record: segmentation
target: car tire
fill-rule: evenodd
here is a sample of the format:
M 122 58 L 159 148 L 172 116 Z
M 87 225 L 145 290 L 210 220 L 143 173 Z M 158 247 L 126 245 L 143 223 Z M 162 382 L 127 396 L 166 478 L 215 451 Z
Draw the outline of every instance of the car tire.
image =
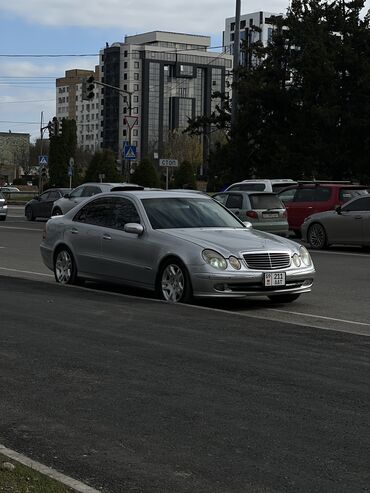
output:
M 310 226 L 307 232 L 307 238 L 308 242 L 313 249 L 324 249 L 328 246 L 327 241 L 327 235 L 324 227 L 319 223 L 314 223 L 310 225 Z
M 75 261 L 72 252 L 65 246 L 59 248 L 56 252 L 54 256 L 54 274 L 56 282 L 62 284 L 76 284 L 78 278 L 77 273 L 77 269 Z
M 296 300 L 300 297 L 300 294 L 282 294 L 280 295 L 275 295 L 269 296 L 270 301 L 274 303 L 290 303 Z
M 52 212 L 51 216 L 54 216 L 63 215 L 63 213 L 61 209 L 57 207 L 58 208 L 53 209 Z
M 26 207 L 25 212 L 26 219 L 29 221 L 34 221 L 35 219 L 33 212 L 31 207 L 27 206 L 29 207 Z
M 159 298 L 169 302 L 176 303 L 180 302 L 189 303 L 193 297 L 192 288 L 189 274 L 185 266 L 179 259 L 173 258 L 168 258 L 162 265 L 159 271 L 156 288 Z

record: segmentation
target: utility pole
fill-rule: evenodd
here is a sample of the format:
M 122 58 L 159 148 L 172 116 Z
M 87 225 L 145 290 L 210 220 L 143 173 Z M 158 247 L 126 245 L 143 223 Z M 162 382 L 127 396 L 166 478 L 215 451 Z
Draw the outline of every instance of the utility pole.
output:
M 237 87 L 238 77 L 237 73 L 239 68 L 240 62 L 240 26 L 241 4 L 241 0 L 236 0 L 235 28 L 234 35 L 233 61 L 233 80 L 232 97 L 231 120 L 231 124 L 233 128 L 236 123 L 237 114 L 238 98 L 238 94 Z

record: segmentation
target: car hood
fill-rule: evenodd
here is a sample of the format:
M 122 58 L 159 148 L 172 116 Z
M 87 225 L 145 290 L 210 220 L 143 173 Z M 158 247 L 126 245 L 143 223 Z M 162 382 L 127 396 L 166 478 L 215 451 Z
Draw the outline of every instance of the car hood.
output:
M 294 242 L 284 238 L 252 229 L 208 228 L 195 228 L 193 229 L 181 229 L 161 230 L 163 233 L 197 245 L 202 248 L 209 248 L 214 249 L 226 255 L 232 253 L 237 255 L 241 252 L 258 250 L 262 251 L 281 250 L 298 250 L 299 245 Z

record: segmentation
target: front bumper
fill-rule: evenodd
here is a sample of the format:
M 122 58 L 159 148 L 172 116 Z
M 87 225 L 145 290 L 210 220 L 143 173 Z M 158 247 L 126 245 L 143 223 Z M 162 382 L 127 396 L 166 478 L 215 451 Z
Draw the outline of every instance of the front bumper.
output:
M 199 297 L 242 298 L 257 297 L 262 297 L 279 294 L 299 294 L 311 291 L 315 274 L 313 266 L 308 268 L 267 271 L 246 271 L 214 273 L 206 272 L 193 273 L 191 277 L 194 296 Z M 285 286 L 273 287 L 264 287 L 263 282 L 264 272 L 286 272 L 286 282 Z

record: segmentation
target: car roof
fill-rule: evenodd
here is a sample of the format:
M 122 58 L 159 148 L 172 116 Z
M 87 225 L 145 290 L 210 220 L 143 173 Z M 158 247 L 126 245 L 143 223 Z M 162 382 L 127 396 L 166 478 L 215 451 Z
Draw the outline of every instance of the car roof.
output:
M 256 195 L 270 195 L 277 196 L 277 193 L 272 191 L 262 191 L 244 190 L 226 190 L 222 192 L 217 192 L 213 195 L 228 194 L 235 194 Z
M 308 182 L 304 183 L 298 183 L 298 188 L 312 188 L 323 187 L 336 188 L 359 189 L 364 190 L 368 189 L 368 187 L 363 185 L 359 185 L 346 183 L 334 182 Z M 279 194 L 287 190 L 293 189 L 297 188 L 297 185 L 291 185 L 293 186 L 286 187 L 278 192 L 278 194 Z
M 123 190 L 101 193 L 103 194 L 99 194 L 99 197 L 110 196 L 131 196 L 133 195 L 140 199 L 153 198 L 202 198 L 212 200 L 212 198 L 206 194 L 202 194 L 194 193 L 194 191 L 188 190 L 179 191 L 163 190 L 157 190 L 140 189 L 136 190 Z

